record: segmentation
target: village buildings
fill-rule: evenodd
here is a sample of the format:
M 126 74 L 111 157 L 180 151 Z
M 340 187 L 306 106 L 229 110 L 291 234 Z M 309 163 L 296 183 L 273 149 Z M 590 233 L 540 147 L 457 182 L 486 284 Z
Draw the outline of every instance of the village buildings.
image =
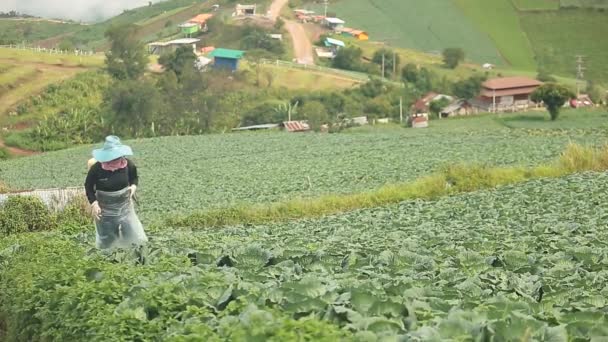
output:
M 472 101 L 472 105 L 480 111 L 491 112 L 519 111 L 528 109 L 537 105 L 530 100 L 531 95 L 543 82 L 527 77 L 515 76 L 517 77 L 510 77 L 496 78 L 488 80 L 482 84 L 482 88 L 479 96 Z

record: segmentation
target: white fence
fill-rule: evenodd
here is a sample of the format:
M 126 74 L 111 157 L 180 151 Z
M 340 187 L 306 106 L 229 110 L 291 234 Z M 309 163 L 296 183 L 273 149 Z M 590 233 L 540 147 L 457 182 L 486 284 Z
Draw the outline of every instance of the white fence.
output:
M 285 61 L 279 60 L 275 60 L 261 59 L 260 63 L 268 65 L 273 65 L 279 67 L 306 70 L 316 71 L 335 75 L 345 77 L 361 82 L 368 82 L 371 78 L 369 74 L 363 73 L 332 68 L 325 67 L 319 66 L 312 64 L 305 64 Z M 394 82 L 386 79 L 377 78 L 385 82 L 402 88 L 403 84 L 398 82 Z
M 56 211 L 62 210 L 74 198 L 85 194 L 84 187 L 70 187 L 59 189 L 58 188 L 52 189 L 41 189 L 12 193 L 0 194 L 0 206 L 11 197 L 16 196 L 31 196 L 40 198 L 49 209 Z
M 77 50 L 62 50 L 51 48 L 51 49 L 39 47 L 35 47 L 26 45 L 0 45 L 0 48 L 12 49 L 33 51 L 39 53 L 45 53 L 59 55 L 63 55 L 86 56 L 91 56 L 96 53 L 92 51 L 86 51 L 75 49 Z

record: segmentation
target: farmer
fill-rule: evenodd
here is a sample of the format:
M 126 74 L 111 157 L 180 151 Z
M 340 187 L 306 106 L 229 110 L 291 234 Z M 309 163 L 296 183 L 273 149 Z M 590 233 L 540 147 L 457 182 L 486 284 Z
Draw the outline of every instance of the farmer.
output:
M 134 210 L 132 198 L 137 188 L 138 181 L 137 168 L 126 156 L 133 155 L 132 150 L 129 146 L 122 144 L 119 138 L 115 136 L 107 136 L 102 148 L 93 150 L 92 154 L 95 161 L 89 168 L 85 183 L 86 194 L 91 206 L 92 214 L 95 220 L 97 236 L 96 243 L 98 248 L 125 247 L 135 244 L 141 244 L 148 241 L 142 225 Z

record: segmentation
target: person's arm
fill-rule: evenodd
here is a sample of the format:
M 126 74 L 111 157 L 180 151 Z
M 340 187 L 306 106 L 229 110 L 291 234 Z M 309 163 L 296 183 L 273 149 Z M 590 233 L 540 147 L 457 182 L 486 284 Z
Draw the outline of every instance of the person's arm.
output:
M 128 169 L 129 181 L 129 185 L 133 185 L 137 186 L 139 178 L 138 177 L 137 168 L 134 163 L 130 160 L 128 160 L 128 166 L 127 164 Z
M 96 168 L 94 164 L 88 171 L 87 176 L 85 182 L 85 189 L 87 198 L 90 204 L 94 203 L 97 199 L 96 200 L 95 189 L 95 182 L 97 177 L 96 172 Z

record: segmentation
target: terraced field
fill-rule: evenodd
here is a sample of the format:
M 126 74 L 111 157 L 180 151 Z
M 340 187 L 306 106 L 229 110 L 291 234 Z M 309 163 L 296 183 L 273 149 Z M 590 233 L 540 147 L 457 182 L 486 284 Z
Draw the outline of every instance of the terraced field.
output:
M 552 124 L 543 114 L 528 116 L 507 116 L 497 121 L 489 116 L 466 121 L 448 120 L 433 123 L 434 128 L 426 131 L 395 129 L 335 135 L 236 134 L 187 137 L 169 137 L 131 142 L 136 152 L 135 160 L 140 167 L 141 181 L 140 187 L 141 211 L 145 219 L 153 219 L 168 213 L 182 213 L 197 209 L 221 208 L 242 203 L 262 203 L 301 196 L 306 197 L 329 193 L 347 193 L 374 189 L 386 183 L 409 181 L 430 173 L 446 163 L 457 162 L 486 163 L 492 165 L 534 165 L 555 158 L 570 141 L 599 144 L 606 140 L 605 133 L 606 125 L 597 124 L 606 117 L 604 113 L 591 113 L 587 121 L 583 114 L 565 114 L 563 121 Z M 83 147 L 25 159 L 8 161 L 0 171 L 0 179 L 17 188 L 77 186 L 83 183 L 91 147 Z M 38 166 L 35 172 L 23 173 L 34 164 Z M 178 183 L 173 182 L 175 175 L 181 175 Z M 548 124 L 551 129 L 539 129 Z

